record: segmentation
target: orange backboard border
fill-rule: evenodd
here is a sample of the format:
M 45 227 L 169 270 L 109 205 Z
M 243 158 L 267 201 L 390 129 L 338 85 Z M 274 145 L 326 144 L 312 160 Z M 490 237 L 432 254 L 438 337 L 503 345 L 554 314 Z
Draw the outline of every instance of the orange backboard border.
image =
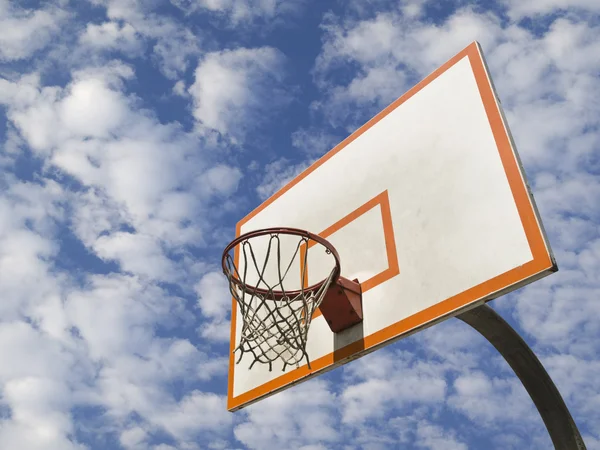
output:
M 333 368 L 360 352 L 364 354 L 392 341 L 437 322 L 453 313 L 473 306 L 521 286 L 524 282 L 544 276 L 558 269 L 547 244 L 534 202 L 528 190 L 522 170 L 500 108 L 478 43 L 474 42 L 468 46 L 388 106 L 272 196 L 238 223 L 236 229 L 236 236 L 240 235 L 242 226 L 295 185 L 397 108 L 465 57 L 469 59 L 496 144 L 527 239 L 533 258 L 528 262 L 445 300 L 334 352 L 312 361 L 310 371 L 306 365 L 286 373 L 254 389 L 234 397 L 233 390 L 235 363 L 234 349 L 236 324 L 236 302 L 232 299 L 230 358 L 227 409 L 234 411 L 281 390 L 289 385 L 324 372 Z

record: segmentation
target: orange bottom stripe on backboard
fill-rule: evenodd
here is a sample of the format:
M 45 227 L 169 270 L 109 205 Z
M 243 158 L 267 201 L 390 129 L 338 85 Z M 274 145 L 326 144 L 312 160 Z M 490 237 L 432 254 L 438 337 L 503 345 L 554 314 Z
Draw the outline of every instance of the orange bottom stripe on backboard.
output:
M 391 340 L 423 327 L 431 322 L 443 317 L 454 311 L 478 302 L 505 288 L 549 269 L 543 261 L 533 261 L 513 269 L 492 279 L 445 300 L 368 336 L 320 358 L 311 361 L 312 371 L 306 365 L 287 373 L 237 397 L 231 398 L 227 409 L 235 409 L 239 406 L 286 386 L 302 378 L 309 376 L 359 353 L 365 353 Z

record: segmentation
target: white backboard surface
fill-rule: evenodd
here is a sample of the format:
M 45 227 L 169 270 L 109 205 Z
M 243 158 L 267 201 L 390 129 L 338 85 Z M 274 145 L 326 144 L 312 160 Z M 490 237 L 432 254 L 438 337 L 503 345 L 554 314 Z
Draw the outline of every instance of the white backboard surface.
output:
M 236 355 L 230 355 L 228 409 L 235 410 L 351 360 L 418 330 L 503 294 L 557 270 L 478 44 L 473 43 L 380 113 L 284 187 L 237 224 L 237 235 L 261 228 L 279 226 L 305 229 L 328 239 L 338 250 L 342 263 L 342 275 L 348 279 L 359 278 L 363 292 L 363 322 L 338 334 L 332 333 L 322 316 L 316 315 L 310 328 L 307 349 L 312 366 L 288 367 L 284 373 L 277 364 L 270 373 L 266 365 L 256 364 L 249 370 L 250 358 L 235 365 Z M 237 306 L 233 300 L 231 350 L 239 343 L 240 324 Z

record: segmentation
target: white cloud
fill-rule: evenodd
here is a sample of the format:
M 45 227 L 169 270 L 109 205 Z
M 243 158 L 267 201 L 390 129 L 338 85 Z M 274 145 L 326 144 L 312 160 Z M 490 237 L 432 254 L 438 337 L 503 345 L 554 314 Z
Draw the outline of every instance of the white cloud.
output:
M 597 392 L 600 392 L 600 381 L 595 375 L 600 369 L 600 361 L 593 355 L 586 357 L 579 357 L 572 354 L 556 354 L 542 358 L 542 362 L 551 375 L 560 392 L 568 406 L 572 408 L 574 407 L 581 411 L 592 425 L 589 430 L 599 432 L 596 424 L 600 423 L 600 397 Z
M 187 95 L 185 84 L 182 80 L 178 80 L 173 86 L 172 90 L 175 95 L 182 97 L 186 97 Z
M 385 106 L 409 87 L 407 80 L 415 82 L 475 39 L 481 42 L 519 147 L 526 164 L 546 164 L 555 168 L 559 151 L 562 165 L 572 163 L 571 156 L 582 157 L 591 143 L 582 142 L 566 155 L 561 150 L 566 136 L 573 137 L 594 126 L 597 106 L 585 101 L 589 94 L 598 90 L 597 83 L 593 83 L 598 66 L 597 61 L 585 56 L 597 52 L 598 27 L 571 19 L 556 19 L 542 36 L 536 37 L 526 29 L 513 24 L 503 26 L 497 17 L 489 13 L 477 13 L 467 8 L 459 10 L 438 26 L 430 26 L 427 22 L 408 20 L 399 12 L 380 13 L 375 18 L 363 21 L 332 22 L 327 24 L 325 44 L 316 64 L 316 75 L 321 87 L 327 91 L 327 98 L 316 104 L 335 125 L 341 120 L 355 119 L 350 129 L 362 123 L 370 114 Z M 347 66 L 350 62 L 358 65 L 358 69 L 348 83 L 337 85 L 326 76 L 329 70 Z M 352 114 L 352 105 L 359 107 L 360 114 Z M 548 158 L 547 149 L 552 149 L 554 158 Z
M 321 380 L 307 382 L 290 390 L 280 393 L 244 410 L 244 420 L 234 427 L 235 437 L 248 448 L 254 449 L 277 448 L 300 448 L 304 445 L 323 443 L 327 446 L 339 441 L 340 437 L 336 421 L 335 408 L 336 400 L 327 383 Z
M 467 450 L 468 446 L 464 443 L 457 440 L 453 433 L 443 429 L 442 427 L 429 423 L 426 421 L 420 421 L 417 423 L 416 436 L 416 440 L 419 447 L 435 450 Z
M 443 360 L 449 369 L 461 372 L 467 370 L 476 368 L 481 364 L 480 357 L 486 354 L 486 349 L 491 350 L 486 341 L 479 333 L 464 323 L 457 320 L 449 320 L 430 328 L 426 329 L 412 337 L 420 347 L 426 351 L 428 357 Z
M 407 5 L 400 5 L 398 10 L 378 13 L 372 18 L 364 20 L 344 20 L 330 14 L 323 25 L 325 32 L 324 46 L 315 63 L 315 78 L 320 88 L 326 93 L 325 98 L 316 102 L 314 106 L 317 110 L 322 110 L 334 126 L 344 124 L 346 129 L 352 131 L 404 92 L 417 78 L 425 75 L 472 41 L 478 39 L 486 48 L 497 40 L 502 31 L 499 19 L 491 14 L 477 14 L 467 8 L 457 11 L 439 26 L 433 26 L 425 21 L 415 20 L 414 13 L 407 13 Z M 349 67 L 354 74 L 347 83 L 341 85 L 327 75 L 330 71 Z
M 199 296 L 198 302 L 202 312 L 207 317 L 225 317 L 229 312 L 231 305 L 231 297 L 229 291 L 227 280 L 221 272 L 210 272 L 202 277 L 196 286 L 196 290 Z
M 209 321 L 203 321 L 203 322 L 198 329 L 200 336 L 211 341 L 220 342 L 228 342 L 231 336 L 230 331 L 230 322 L 216 319 Z
M 134 111 L 132 104 L 133 100 L 122 93 L 122 80 L 132 77 L 131 69 L 123 64 L 113 63 L 101 68 L 84 70 L 74 74 L 74 81 L 64 89 L 38 86 L 39 79 L 30 77 L 7 85 L 3 88 L 5 103 L 9 105 L 8 115 L 26 140 L 37 153 L 52 155 L 48 163 L 74 177 L 91 190 L 78 192 L 74 220 L 75 229 L 91 248 L 101 232 L 113 231 L 125 222 L 142 234 L 166 241 L 171 246 L 190 242 L 201 243 L 204 221 L 198 218 L 203 204 L 210 202 L 211 198 L 230 195 L 237 187 L 241 177 L 240 170 L 224 164 L 204 167 L 213 156 L 197 147 L 204 145 L 197 137 L 185 134 L 177 124 L 160 124 L 148 111 Z M 10 90 L 24 87 L 24 94 L 13 95 Z M 92 223 L 81 219 L 93 216 L 102 220 Z M 96 108 L 86 108 L 90 104 L 96 104 Z
M 127 113 L 127 106 L 122 96 L 108 87 L 100 78 L 84 78 L 73 83 L 68 94 L 59 107 L 59 116 L 66 128 L 76 136 L 105 138 L 123 122 Z M 90 108 L 91 103 L 94 107 Z
M 201 433 L 214 433 L 225 432 L 231 426 L 233 419 L 232 415 L 226 410 L 225 403 L 225 398 L 212 393 L 205 393 L 197 391 L 193 391 L 184 398 L 176 405 L 157 414 L 156 420 L 162 427 L 173 435 L 179 437 L 183 441 L 192 441 Z
M 504 448 L 522 448 L 527 445 L 536 448 L 547 448 L 551 446 L 551 442 L 540 416 L 522 384 L 516 377 L 505 378 L 487 375 L 482 372 L 462 373 L 454 382 L 452 394 L 448 397 L 448 406 L 465 415 L 474 423 L 493 432 L 499 429 L 503 431 L 492 438 L 500 446 Z
M 55 182 L 32 183 L 20 182 L 5 173 L 0 178 L 3 187 L 0 199 L 0 292 L 2 292 L 0 332 L 0 354 L 3 360 L 9 362 L 0 368 L 0 406 L 11 415 L 4 416 L 0 426 L 0 448 L 54 449 L 78 449 L 83 447 L 70 442 L 68 436 L 75 430 L 69 413 L 73 403 L 71 390 L 76 388 L 81 375 L 87 371 L 84 360 L 77 364 L 79 350 L 67 341 L 68 323 L 62 311 L 61 296 L 69 284 L 64 275 L 51 264 L 60 249 L 54 239 L 57 229 L 57 222 L 63 219 L 66 196 L 62 188 Z
M 535 0 L 527 2 L 521 2 L 517 0 L 503 0 L 502 2 L 508 9 L 509 16 L 514 20 L 518 20 L 527 17 L 535 17 L 553 14 L 559 11 L 564 13 L 568 11 L 577 10 L 595 13 L 600 12 L 600 6 L 595 0 Z
M 292 133 L 292 145 L 310 156 L 321 156 L 334 147 L 340 140 L 337 136 L 319 129 L 315 126 L 310 128 L 301 128 Z
M 5 321 L 17 318 L 23 309 L 27 309 L 42 298 L 49 297 L 59 292 L 60 278 L 51 275 L 48 261 L 57 255 L 59 247 L 52 237 L 55 231 L 55 222 L 63 217 L 64 212 L 62 203 L 64 192 L 55 182 L 48 182 L 42 185 L 17 182 L 9 179 L 14 182 L 0 195 L 0 290 L 3 294 L 3 300 L 0 304 L 1 315 Z M 29 280 L 28 284 L 22 281 Z M 30 280 L 36 280 L 33 284 Z
M 2 178 L 11 187 L 0 194 L 0 210 L 6 210 L 0 221 L 0 288 L 11 301 L 2 301 L 2 319 L 15 321 L 9 326 L 0 325 L 0 352 L 7 358 L 15 348 L 14 361 L 0 377 L 4 386 L 37 377 L 65 383 L 64 405 L 55 405 L 48 396 L 37 395 L 38 406 L 57 413 L 47 413 L 45 422 L 23 408 L 20 394 L 3 398 L 3 405 L 13 414 L 0 425 L 0 446 L 14 449 L 21 443 L 29 448 L 75 448 L 71 408 L 78 406 L 99 407 L 106 411 L 104 421 L 112 422 L 124 446 L 144 448 L 144 434 L 162 430 L 172 434 L 178 448 L 196 448 L 195 442 L 204 432 L 218 440 L 232 419 L 227 413 L 217 415 L 210 408 L 224 409 L 224 398 L 197 390 L 176 399 L 170 388 L 173 382 L 197 384 L 225 374 L 228 359 L 200 352 L 186 339 L 156 337 L 157 329 L 166 329 L 172 334 L 185 333 L 185 327 L 195 324 L 193 311 L 185 313 L 185 303 L 157 286 L 160 281 L 180 282 L 183 290 L 191 290 L 194 279 L 188 275 L 204 271 L 202 261 L 192 261 L 184 246 L 201 244 L 201 230 L 209 221 L 201 216 L 215 198 L 223 199 L 236 190 L 242 174 L 239 169 L 213 162 L 217 159 L 198 137 L 185 133 L 177 123 L 161 124 L 150 111 L 136 109 L 137 98 L 124 94 L 125 81 L 133 79 L 132 68 L 116 61 L 98 67 L 89 67 L 72 74 L 72 81 L 64 87 L 42 85 L 40 76 L 32 75 L 0 82 L 0 97 L 10 123 L 44 165 L 35 184 Z M 68 225 L 91 253 L 107 260 L 116 260 L 128 274 L 93 275 L 85 270 L 66 274 L 56 267 L 62 243 L 53 239 L 58 229 L 66 232 Z M 127 419 L 136 411 L 144 426 L 131 427 Z M 60 184 L 67 176 L 81 183 L 75 190 Z M 31 419 L 27 424 L 17 416 L 21 410 Z M 25 318 L 39 328 L 39 333 L 24 323 Z M 179 251 L 180 265 L 169 258 Z M 205 415 L 205 424 L 189 416 Z M 57 182 L 45 180 L 46 175 L 56 176 Z M 8 343 L 1 338 L 10 335 Z
M 539 417 L 534 414 L 534 405 L 519 380 L 515 378 L 510 380 L 489 377 L 482 372 L 474 372 L 461 375 L 454 381 L 453 387 L 455 392 L 449 397 L 449 404 L 469 417 L 472 421 L 476 421 L 485 426 L 495 426 L 500 421 L 520 422 L 523 426 L 525 421 L 531 420 L 542 421 Z M 498 409 L 498 403 L 504 406 Z
M 125 449 L 142 449 L 147 448 L 148 444 L 147 443 L 148 434 L 143 428 L 139 427 L 133 427 L 123 431 L 119 437 L 119 441 Z
M 237 25 L 254 22 L 259 19 L 272 21 L 277 17 L 284 17 L 292 15 L 298 12 L 304 4 L 304 0 L 257 0 L 253 2 L 249 2 L 242 0 L 171 0 L 172 4 L 183 10 L 188 14 L 201 11 L 208 11 L 226 17 L 228 22 L 232 25 Z
M 109 64 L 102 68 L 79 70 L 68 87 L 41 87 L 36 76 L 3 84 L 0 97 L 7 106 L 8 117 L 37 154 L 45 158 L 46 170 L 76 178 L 84 188 L 65 193 L 54 181 L 28 189 L 17 183 L 0 200 L 0 204 L 17 213 L 3 215 L 2 225 L 13 246 L 2 245 L 7 254 L 3 292 L 15 291 L 13 304 L 3 302 L 7 318 L 24 313 L 46 334 L 36 342 L 33 334 L 11 332 L 22 352 L 33 344 L 51 359 L 46 359 L 31 351 L 35 364 L 14 363 L 6 376 L 16 380 L 53 374 L 47 367 L 53 367 L 57 378 L 76 391 L 66 396 L 61 421 L 43 422 L 59 448 L 69 448 L 67 435 L 72 435 L 71 406 L 99 406 L 107 411 L 106 420 L 114 421 L 124 447 L 144 448 L 144 432 L 167 431 L 183 449 L 205 432 L 218 439 L 231 421 L 229 413 L 215 414 L 211 407 L 225 410 L 223 397 L 197 391 L 176 399 L 166 387 L 175 381 L 190 383 L 205 382 L 226 372 L 227 358 L 200 353 L 187 339 L 160 339 L 155 334 L 158 326 L 168 330 L 194 324 L 193 312 L 185 314 L 185 303 L 157 286 L 161 280 L 191 283 L 185 275 L 199 269 L 197 264 L 184 257 L 176 270 L 169 253 L 198 240 L 200 221 L 192 221 L 211 200 L 232 194 L 242 176 L 239 170 L 223 164 L 209 166 L 210 156 L 201 150 L 198 139 L 185 134 L 176 124 L 162 125 L 148 111 L 136 111 L 131 98 L 123 94 L 123 80 L 132 77 L 131 69 L 121 64 Z M 102 258 L 117 260 L 130 275 L 84 275 L 83 285 L 51 272 L 59 247 L 52 242 L 53 222 L 69 220 L 73 230 L 91 252 Z M 22 425 L 13 418 L 6 426 L 4 442 L 26 442 Z M 125 419 L 136 411 L 145 426 L 131 428 Z M 21 408 L 18 397 L 10 397 L 7 405 L 13 413 Z M 56 199 L 68 202 L 70 215 L 66 217 Z M 49 401 L 39 397 L 39 405 L 58 411 Z M 189 419 L 190 414 L 206 416 L 210 422 Z M 23 283 L 23 279 L 38 279 L 37 284 Z M 34 122 L 44 110 L 43 121 Z M 0 347 L 5 356 L 10 348 Z
M 238 168 L 234 168 L 223 164 L 218 164 L 209 169 L 199 177 L 196 180 L 197 187 L 199 194 L 208 197 L 212 196 L 227 197 L 231 195 L 237 191 L 238 185 L 242 177 L 242 173 Z
M 189 392 L 178 401 L 168 387 L 175 381 L 190 383 L 209 380 L 216 376 L 224 376 L 228 359 L 221 357 L 211 357 L 199 351 L 186 339 L 155 337 L 156 326 L 162 326 L 171 329 L 182 321 L 184 310 L 180 300 L 172 297 L 154 285 L 129 277 L 113 275 L 92 277 L 86 289 L 73 291 L 67 298 L 66 308 L 70 322 L 85 345 L 87 355 L 95 366 L 93 384 L 80 394 L 79 399 L 85 404 L 106 408 L 108 419 L 121 428 L 134 411 L 145 425 L 142 429 L 130 429 L 121 435 L 121 440 L 133 448 L 144 446 L 144 432 L 163 430 L 172 435 L 174 439 L 187 445 L 203 431 L 220 435 L 230 422 L 231 417 L 225 410 L 223 397 L 198 391 Z
M 198 330 L 202 337 L 210 340 L 219 341 L 228 341 L 230 337 L 230 326 L 229 317 L 231 306 L 231 296 L 227 281 L 223 274 L 215 271 L 205 274 L 195 286 L 195 290 L 198 295 L 198 304 L 203 316 L 208 319 L 202 323 Z
M 142 26 L 148 36 L 156 40 L 152 50 L 161 71 L 165 76 L 171 79 L 176 79 L 188 69 L 191 60 L 200 53 L 199 44 L 202 40 L 188 29 L 181 29 L 177 24 L 170 21 L 157 19 Z
M 127 23 L 120 24 L 117 22 L 112 21 L 99 24 L 88 24 L 84 32 L 81 34 L 79 39 L 82 44 L 97 50 L 119 50 L 134 55 L 139 53 L 143 49 L 143 44 L 141 36 L 131 24 Z
M 51 126 L 53 118 L 56 114 L 54 104 L 58 99 L 58 89 L 49 88 L 39 91 L 39 76 L 27 76 L 15 83 L 0 79 L 0 91 L 2 95 L 0 99 L 5 104 L 13 106 L 7 113 L 8 118 L 12 121 L 34 151 L 41 151 L 51 147 L 56 140 L 57 129 Z M 35 122 L 38 126 L 34 127 Z
M 103 189 L 95 187 L 87 190 L 74 197 L 73 201 L 74 207 L 74 212 L 71 218 L 72 227 L 75 234 L 86 246 L 91 247 L 100 236 L 118 229 L 120 223 L 126 223 L 126 219 L 122 216 L 127 213 L 121 210 L 112 198 L 107 196 Z
M 170 17 L 158 14 L 154 11 L 159 4 L 154 1 L 112 0 L 88 0 L 92 3 L 106 7 L 106 16 L 111 19 L 111 23 L 122 22 L 127 23 L 118 32 L 110 28 L 104 29 L 96 29 L 91 33 L 101 34 L 103 40 L 110 41 L 113 36 L 119 41 L 126 43 L 124 50 L 130 52 L 138 47 L 137 36 L 151 47 L 153 58 L 161 72 L 170 79 L 178 79 L 187 69 L 191 59 L 200 53 L 202 38 L 180 23 Z M 131 37 L 134 29 L 136 34 L 136 41 Z
M 350 383 L 345 387 L 341 395 L 342 413 L 342 422 L 348 424 L 360 424 L 369 419 L 385 417 L 391 409 L 400 408 L 408 409 L 412 404 L 434 405 L 444 400 L 446 392 L 446 382 L 444 376 L 445 369 L 443 365 L 416 361 L 412 356 L 406 353 L 394 353 L 386 351 L 381 351 L 377 353 L 363 358 L 347 368 L 344 373 Z
M 71 323 L 78 329 L 78 333 L 84 338 L 88 346 L 90 356 L 95 359 L 110 359 L 124 352 L 134 353 L 141 352 L 151 342 L 153 334 L 152 324 L 171 311 L 173 307 L 160 289 L 150 285 L 146 285 L 132 277 L 120 276 L 97 276 L 90 279 L 91 287 L 86 290 L 73 292 L 69 295 L 65 307 Z
M 82 445 L 73 444 L 66 436 L 74 431 L 68 410 L 70 405 L 68 400 L 70 396 L 67 388 L 63 383 L 37 377 L 27 377 L 9 381 L 5 384 L 3 390 L 3 397 L 11 406 L 11 421 L 0 428 L 0 444 L 4 448 L 10 448 L 47 449 L 56 450 L 85 449 Z
M 32 377 L 51 379 L 58 381 L 68 377 L 68 372 L 75 361 L 73 357 L 59 342 L 48 339 L 41 333 L 22 321 L 5 322 L 0 325 L 0 352 L 7 361 L 11 360 L 11 364 L 7 364 L 0 368 L 0 380 L 5 383 L 11 380 L 17 380 Z
M 193 114 L 203 132 L 213 130 L 223 135 L 228 135 L 235 141 L 242 139 L 252 126 L 260 123 L 260 119 L 250 119 L 251 116 L 268 114 L 268 108 L 279 105 L 285 95 L 276 91 L 282 74 L 283 55 L 271 47 L 264 47 L 252 49 L 240 48 L 240 49 L 209 53 L 201 60 L 195 72 L 195 81 L 188 90 L 194 101 Z
M 164 253 L 159 241 L 154 237 L 137 233 L 118 232 L 105 236 L 99 237 L 93 245 L 95 251 L 102 259 L 113 259 L 120 262 L 122 270 L 139 275 L 145 276 L 155 280 L 168 281 L 176 281 L 177 277 L 177 272 L 171 261 Z
M 123 122 L 128 111 L 127 99 L 116 93 L 123 79 L 132 77 L 133 73 L 130 67 L 117 62 L 112 62 L 101 68 L 83 70 L 75 73 L 73 83 L 65 90 L 55 87 L 40 87 L 39 77 L 34 75 L 26 76 L 14 83 L 4 81 L 0 88 L 3 93 L 1 100 L 10 107 L 8 115 L 24 137 L 35 151 L 47 153 L 58 145 L 71 137 L 105 137 Z M 89 108 L 89 104 L 94 104 L 96 108 Z
M 284 186 L 312 164 L 313 161 L 309 160 L 294 164 L 285 158 L 280 158 L 266 165 L 261 173 L 259 173 L 260 178 L 256 191 L 260 199 L 265 200 Z
M 65 12 L 57 8 L 50 6 L 44 9 L 32 10 L 19 8 L 7 0 L 0 0 L 0 35 L 0 60 L 8 61 L 24 59 L 29 57 L 46 46 L 53 40 L 68 16 Z
M 399 19 L 390 14 L 381 14 L 372 19 L 353 23 L 354 26 L 344 27 L 337 23 L 332 15 L 327 17 L 331 23 L 326 22 L 324 27 L 326 39 L 323 48 L 316 61 L 316 67 L 318 71 L 326 70 L 328 66 L 340 60 L 351 58 L 363 64 L 376 60 L 382 61 L 389 57 L 395 40 L 401 36 L 402 31 L 397 27 Z

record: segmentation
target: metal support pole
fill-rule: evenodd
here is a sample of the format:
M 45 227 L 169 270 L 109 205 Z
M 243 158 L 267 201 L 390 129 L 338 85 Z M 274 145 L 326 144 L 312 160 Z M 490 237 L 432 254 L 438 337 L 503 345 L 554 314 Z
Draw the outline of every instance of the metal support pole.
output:
M 510 325 L 488 305 L 485 304 L 455 316 L 471 326 L 487 339 L 500 353 L 514 371 L 531 397 L 543 420 L 556 450 L 586 450 L 585 445 L 574 421 L 558 390 L 541 363 L 528 345 Z

